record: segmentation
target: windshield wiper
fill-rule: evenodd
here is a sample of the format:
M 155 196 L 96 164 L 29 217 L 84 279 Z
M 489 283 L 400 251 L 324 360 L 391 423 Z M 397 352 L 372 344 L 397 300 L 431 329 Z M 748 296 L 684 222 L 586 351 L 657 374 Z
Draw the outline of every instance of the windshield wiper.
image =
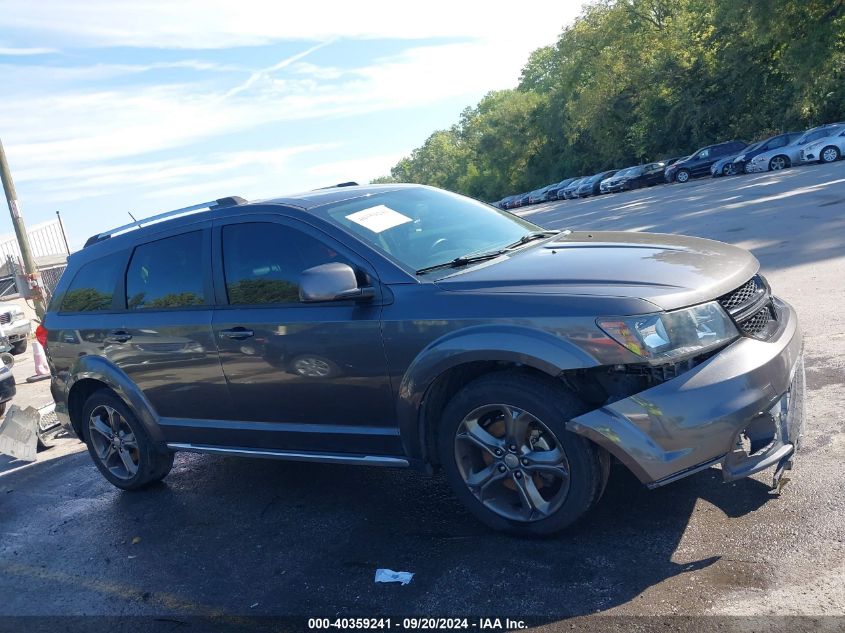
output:
M 494 258 L 506 252 L 505 248 L 475 255 L 462 256 L 449 261 L 422 268 L 416 271 L 417 276 L 434 270 L 445 268 L 451 268 L 464 266 L 469 264 Z
M 417 276 L 431 271 L 446 268 L 452 268 L 464 266 L 469 264 L 494 258 L 529 242 L 561 233 L 560 231 L 554 230 L 547 231 L 539 231 L 527 234 L 514 243 L 496 250 L 475 254 L 470 254 L 456 258 L 450 261 L 422 268 L 416 271 Z
M 554 230 L 547 230 L 545 231 L 539 231 L 530 233 L 522 237 L 517 241 L 505 247 L 505 250 L 513 249 L 535 240 L 552 236 L 560 233 L 560 231 Z

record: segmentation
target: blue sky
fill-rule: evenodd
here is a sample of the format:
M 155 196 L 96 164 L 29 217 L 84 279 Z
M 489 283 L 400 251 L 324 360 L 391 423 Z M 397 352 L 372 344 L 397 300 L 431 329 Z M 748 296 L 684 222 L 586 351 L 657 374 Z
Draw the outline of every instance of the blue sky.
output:
M 305 5 L 263 1 L 157 0 L 130 3 L 84 0 L 0 0 L 0 68 L 5 84 L 0 103 L 0 129 L 26 219 L 30 226 L 53 218 L 60 209 L 73 248 L 79 247 L 89 235 L 125 222 L 130 211 L 137 217 L 227 195 L 261 198 L 352 180 L 363 182 L 381 175 L 435 130 L 453 124 L 464 107 L 475 104 L 488 90 L 513 87 L 531 50 L 550 43 L 581 9 L 579 1 L 468 2 L 432 0 L 414 5 L 398 2 L 312 2 Z M 1 212 L 0 234 L 12 231 L 8 214 Z

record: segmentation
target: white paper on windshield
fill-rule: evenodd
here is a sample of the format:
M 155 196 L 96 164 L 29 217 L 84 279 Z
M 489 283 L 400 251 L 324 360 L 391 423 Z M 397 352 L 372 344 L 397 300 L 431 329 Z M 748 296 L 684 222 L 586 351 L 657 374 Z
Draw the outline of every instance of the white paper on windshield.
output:
M 379 233 L 402 224 L 413 221 L 412 219 L 384 205 L 378 205 L 346 216 L 347 219 L 360 225 L 375 233 Z

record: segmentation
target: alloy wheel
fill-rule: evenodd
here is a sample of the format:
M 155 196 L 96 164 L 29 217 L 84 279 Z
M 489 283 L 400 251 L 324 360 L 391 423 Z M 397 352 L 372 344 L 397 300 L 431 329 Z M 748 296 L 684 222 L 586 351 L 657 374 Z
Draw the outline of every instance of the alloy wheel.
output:
M 682 170 L 683 171 L 679 171 L 676 177 L 677 181 L 681 183 L 686 183 L 689 179 L 689 175 L 687 172 Z
M 775 171 L 783 169 L 787 167 L 786 160 L 783 156 L 777 156 L 772 158 L 770 162 L 770 169 Z
M 99 405 L 91 413 L 88 424 L 90 441 L 97 457 L 109 472 L 119 479 L 124 480 L 132 479 L 137 473 L 140 463 L 140 452 L 137 439 L 128 423 L 116 409 L 106 405 Z
M 524 522 L 538 521 L 555 513 L 567 499 L 570 483 L 570 467 L 561 442 L 549 428 L 529 412 L 507 404 L 491 404 L 477 408 L 464 417 L 456 432 L 454 445 L 455 457 L 459 472 L 469 490 L 488 509 L 507 519 Z
M 826 163 L 835 162 L 839 158 L 837 149 L 833 147 L 829 147 L 824 149 L 821 155 L 822 161 Z

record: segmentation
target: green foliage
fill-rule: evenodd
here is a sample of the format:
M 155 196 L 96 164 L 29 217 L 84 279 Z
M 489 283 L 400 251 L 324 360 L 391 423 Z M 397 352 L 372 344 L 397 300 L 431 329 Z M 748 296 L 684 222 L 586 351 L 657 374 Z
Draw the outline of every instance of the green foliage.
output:
M 299 301 L 299 286 L 294 283 L 282 280 L 264 279 L 245 279 L 226 285 L 230 304 L 251 305 L 273 303 L 294 303 Z
M 734 0 L 600 0 L 586 6 L 578 20 L 564 30 L 555 45 L 536 49 L 527 60 L 517 89 L 489 93 L 473 108 L 467 108 L 452 129 L 435 131 L 424 144 L 394 166 L 385 182 L 413 182 L 433 185 L 489 200 L 575 176 L 690 152 L 703 145 L 735 137 L 752 141 L 780 131 L 803 129 L 816 124 L 845 119 L 845 0 L 768 0 L 764 2 L 738 2 Z
M 85 311 L 93 311 L 110 309 L 112 304 L 112 294 L 101 292 L 93 288 L 79 288 L 67 292 L 61 304 L 61 310 L 70 312 Z

